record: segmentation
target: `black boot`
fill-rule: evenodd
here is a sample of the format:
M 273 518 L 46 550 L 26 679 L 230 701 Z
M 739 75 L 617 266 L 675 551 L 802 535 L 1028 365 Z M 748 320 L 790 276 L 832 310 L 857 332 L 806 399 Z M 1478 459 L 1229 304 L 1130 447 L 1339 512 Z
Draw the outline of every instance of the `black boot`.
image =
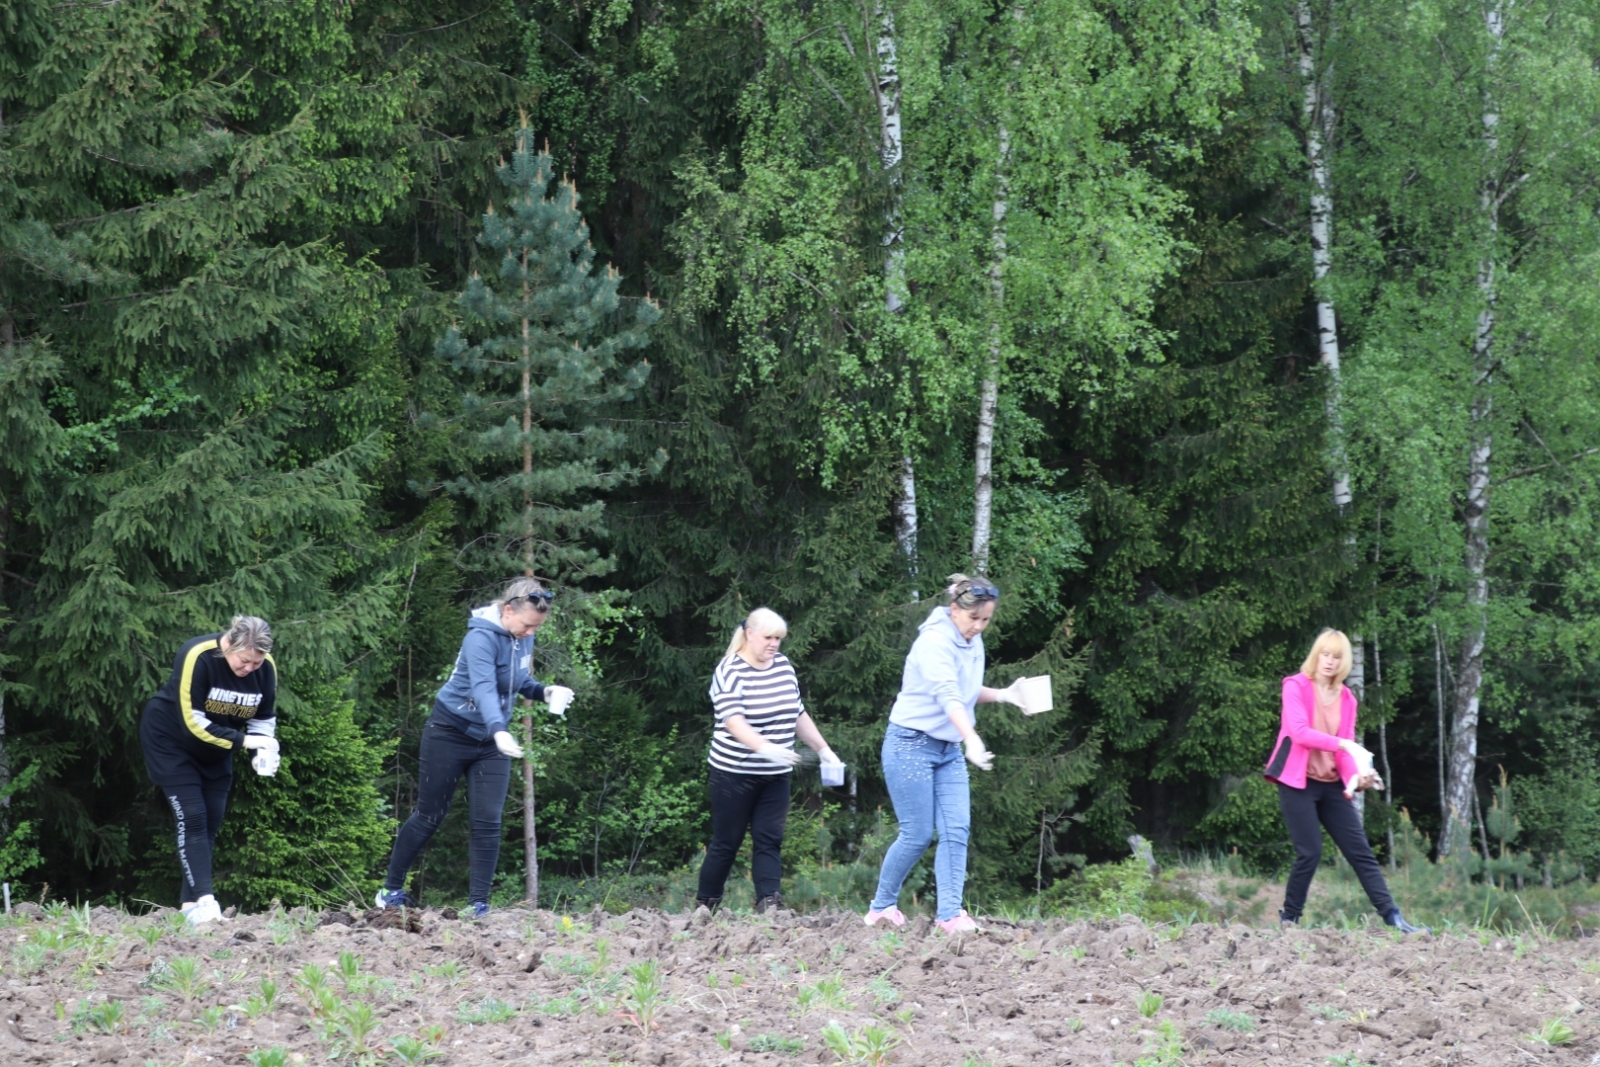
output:
M 763 914 L 769 911 L 776 911 L 784 907 L 780 892 L 775 892 L 767 896 L 758 898 L 755 904 L 756 913 Z
M 719 908 L 722 902 L 722 897 L 710 898 L 706 898 L 697 896 L 695 900 L 696 908 L 705 907 L 713 916 Z
M 1389 926 L 1394 928 L 1403 934 L 1411 934 L 1416 933 L 1431 934 L 1430 928 L 1414 926 L 1405 920 L 1400 911 L 1396 909 L 1386 916 L 1384 922 Z
M 1280 927 L 1298 927 L 1298 917 L 1289 917 L 1281 909 L 1279 914 L 1280 920 Z

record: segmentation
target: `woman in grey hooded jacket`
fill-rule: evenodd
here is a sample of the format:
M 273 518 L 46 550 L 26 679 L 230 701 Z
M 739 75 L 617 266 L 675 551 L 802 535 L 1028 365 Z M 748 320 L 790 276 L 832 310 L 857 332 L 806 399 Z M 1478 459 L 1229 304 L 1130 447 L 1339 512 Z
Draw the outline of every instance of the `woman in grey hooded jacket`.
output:
M 552 713 L 561 715 L 573 697 L 572 689 L 541 683 L 530 674 L 534 634 L 547 619 L 554 597 L 534 578 L 512 580 L 500 598 L 473 611 L 452 674 L 438 694 L 420 744 L 418 793 L 415 809 L 397 834 L 384 884 L 376 899 L 379 908 L 413 904 L 403 887 L 407 873 L 444 818 L 460 779 L 467 777 L 471 832 L 469 848 L 469 901 L 477 918 L 486 914 L 500 844 L 502 812 L 509 785 L 511 760 L 524 755 L 509 729 L 515 697 L 546 701 Z
M 951 934 L 978 928 L 962 907 L 971 816 L 967 761 L 982 770 L 991 770 L 993 758 L 975 729 L 975 704 L 1001 702 L 1025 705 L 1016 685 L 1003 690 L 982 686 L 985 656 L 981 634 L 994 615 L 1000 591 L 987 581 L 957 574 L 948 579 L 949 606 L 936 607 L 922 624 L 904 667 L 902 684 L 894 705 L 882 750 L 883 769 L 899 825 L 899 834 L 885 856 L 875 897 L 864 920 L 869 927 L 882 920 L 899 927 L 906 921 L 896 902 L 906 877 L 938 834 L 934 868 L 937 890 L 937 926 Z

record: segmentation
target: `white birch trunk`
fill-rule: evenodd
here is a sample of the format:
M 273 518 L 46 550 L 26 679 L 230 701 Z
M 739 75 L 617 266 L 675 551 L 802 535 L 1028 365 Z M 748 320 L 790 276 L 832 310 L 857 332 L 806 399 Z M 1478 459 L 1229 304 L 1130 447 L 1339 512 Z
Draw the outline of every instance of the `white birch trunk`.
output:
M 980 391 L 980 404 L 975 450 L 975 505 L 972 553 L 974 572 L 979 575 L 987 575 L 992 534 L 993 472 L 993 452 L 1003 340 L 1004 288 L 1004 267 L 1007 248 L 1006 216 L 1009 205 L 1009 184 L 1008 173 L 1010 142 L 1008 130 L 1002 124 L 998 138 L 996 192 L 992 212 L 990 282 L 992 319 L 990 325 L 989 349 Z
M 901 178 L 898 172 L 903 159 L 903 136 L 900 106 L 900 85 L 893 13 L 888 7 L 879 5 L 876 13 L 879 20 L 876 73 L 872 85 L 879 113 L 882 163 L 891 180 L 891 202 L 885 213 L 883 243 L 886 250 L 885 269 L 885 308 L 891 314 L 898 314 L 903 306 L 901 294 L 904 288 L 904 252 L 900 205 Z M 899 491 L 895 511 L 896 538 L 905 558 L 913 593 L 916 600 L 918 520 L 917 514 L 915 462 L 908 446 L 902 456 Z
M 1479 308 L 1473 343 L 1473 379 L 1469 418 L 1470 434 L 1465 505 L 1463 509 L 1467 606 L 1471 612 L 1459 657 L 1453 701 L 1444 832 L 1439 854 L 1470 846 L 1484 654 L 1487 627 L 1490 479 L 1492 451 L 1493 377 L 1497 296 L 1496 253 L 1502 199 L 1499 176 L 1498 102 L 1496 88 L 1498 59 L 1504 38 L 1504 12 L 1513 0 L 1495 0 L 1485 11 L 1488 48 L 1482 119 L 1484 167 L 1480 188 L 1480 210 L 1484 227 L 1484 248 L 1477 269 Z
M 1329 288 L 1334 210 L 1328 161 L 1329 145 L 1337 117 L 1329 77 L 1316 68 L 1317 34 L 1308 0 L 1300 0 L 1296 8 L 1299 33 L 1299 67 L 1303 83 L 1303 111 L 1306 133 L 1306 153 L 1310 182 L 1310 223 L 1319 361 L 1329 377 L 1324 409 L 1329 423 L 1333 501 L 1342 517 L 1352 500 L 1341 400 L 1341 362 L 1335 308 Z
M 1337 513 L 1343 519 L 1353 499 L 1342 415 L 1342 372 L 1335 305 L 1330 290 L 1332 235 L 1334 212 L 1329 163 L 1336 112 L 1328 70 L 1317 70 L 1318 36 L 1309 0 L 1298 0 L 1296 11 L 1299 50 L 1298 65 L 1303 84 L 1303 115 L 1310 194 L 1310 231 L 1317 327 L 1318 361 L 1328 375 L 1325 400 L 1330 458 L 1330 488 Z M 1351 634 L 1352 666 L 1346 682 L 1358 701 L 1364 700 L 1364 650 L 1361 634 Z M 1357 793 L 1354 800 L 1358 815 L 1364 816 L 1365 793 Z M 1353 557 L 1356 546 L 1354 534 L 1347 535 L 1347 546 Z

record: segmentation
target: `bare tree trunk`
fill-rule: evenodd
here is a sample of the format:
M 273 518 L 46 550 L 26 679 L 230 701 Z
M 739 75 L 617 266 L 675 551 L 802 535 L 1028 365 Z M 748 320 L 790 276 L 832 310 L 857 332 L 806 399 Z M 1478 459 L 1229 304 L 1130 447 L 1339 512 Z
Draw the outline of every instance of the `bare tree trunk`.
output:
M 993 471 L 993 450 L 1003 343 L 1004 273 L 1007 239 L 1005 220 L 1009 205 L 1009 176 L 1010 139 L 1007 129 L 1002 124 L 998 139 L 996 190 L 992 211 L 990 282 L 992 320 L 990 324 L 989 350 L 980 392 L 980 403 L 975 451 L 975 509 L 972 550 L 974 572 L 979 575 L 987 575 L 992 533 Z
M 526 752 L 523 762 L 523 799 L 524 843 L 527 860 L 525 874 L 525 898 L 531 907 L 537 907 L 539 894 L 538 847 L 536 828 L 536 808 L 535 779 L 532 755 L 534 740 L 534 721 L 531 713 L 525 714 L 523 722 Z
M 893 13 L 887 6 L 880 6 L 876 12 L 879 22 L 876 72 L 870 81 L 879 112 L 882 161 L 891 182 L 892 194 L 885 216 L 885 227 L 882 242 L 886 250 L 885 271 L 885 308 L 891 314 L 898 314 L 903 306 L 900 294 L 904 286 L 904 250 L 900 208 L 901 182 L 899 169 L 903 159 L 903 136 L 900 106 L 900 85 Z M 900 485 L 895 511 L 896 539 L 905 557 L 913 598 L 917 597 L 918 555 L 918 524 L 915 462 L 908 444 L 901 458 Z
M 1395 787 L 1388 753 L 1386 723 L 1380 723 L 1378 730 L 1379 736 L 1379 753 L 1382 763 L 1387 802 L 1390 808 L 1391 816 L 1387 821 L 1386 838 L 1389 860 L 1391 870 L 1398 869 L 1395 848 L 1395 838 L 1392 815 L 1395 795 Z M 1374 634 L 1373 645 L 1375 676 L 1375 683 L 1381 693 L 1383 688 L 1381 666 L 1381 649 L 1378 635 Z
M 1436 623 L 1433 627 L 1435 641 L 1436 735 L 1437 780 L 1441 825 L 1447 810 L 1446 738 L 1446 725 L 1444 697 L 1444 666 L 1442 640 Z M 1441 833 L 1439 844 L 1442 849 L 1443 837 Z
M 525 575 L 531 577 L 534 573 L 534 542 L 533 505 L 531 497 L 532 451 L 531 435 L 532 409 L 530 320 L 524 316 L 522 320 L 523 354 L 522 369 L 522 412 L 524 495 L 524 555 Z M 533 906 L 537 906 L 539 884 L 538 865 L 538 848 L 535 817 L 535 779 L 532 749 L 534 738 L 532 714 L 524 716 L 525 751 L 522 763 L 525 864 L 525 897 Z M 524 274 L 522 294 L 525 307 L 529 296 L 527 279 L 528 253 L 524 250 L 522 263 Z
M 1473 346 L 1473 390 L 1469 415 L 1470 434 L 1466 500 L 1464 505 L 1466 590 L 1470 618 L 1458 661 L 1451 732 L 1446 822 L 1440 854 L 1449 854 L 1470 835 L 1471 813 L 1469 806 L 1474 797 L 1478 731 L 1487 624 L 1490 480 L 1492 449 L 1493 379 L 1497 306 L 1496 247 L 1499 230 L 1498 214 L 1503 202 L 1499 172 L 1498 104 L 1495 85 L 1497 62 L 1504 37 L 1504 8 L 1510 0 L 1497 0 L 1484 12 L 1489 41 L 1483 109 L 1484 176 L 1480 184 L 1480 208 L 1484 225 L 1484 249 L 1478 265 L 1479 308 Z

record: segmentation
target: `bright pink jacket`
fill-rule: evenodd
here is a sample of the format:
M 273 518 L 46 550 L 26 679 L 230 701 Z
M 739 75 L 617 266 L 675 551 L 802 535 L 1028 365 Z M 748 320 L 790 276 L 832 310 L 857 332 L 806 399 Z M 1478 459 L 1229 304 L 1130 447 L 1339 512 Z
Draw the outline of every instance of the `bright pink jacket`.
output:
M 1310 750 L 1332 751 L 1341 781 L 1346 782 L 1357 772 L 1353 757 L 1339 749 L 1339 739 L 1354 739 L 1357 703 L 1350 689 L 1341 685 L 1341 711 L 1337 736 L 1314 729 L 1315 685 L 1311 679 L 1298 672 L 1283 679 L 1281 723 L 1279 735 L 1264 772 L 1266 779 L 1295 788 L 1306 788 L 1306 771 Z

